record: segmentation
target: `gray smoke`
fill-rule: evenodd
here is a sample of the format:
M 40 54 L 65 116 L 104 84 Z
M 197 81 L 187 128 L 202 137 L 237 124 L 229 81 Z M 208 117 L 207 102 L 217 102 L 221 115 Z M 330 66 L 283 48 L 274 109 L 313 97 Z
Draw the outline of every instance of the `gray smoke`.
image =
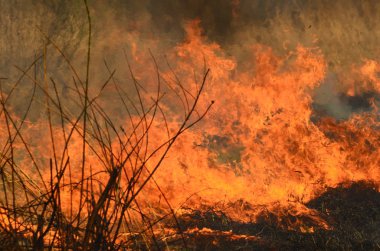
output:
M 340 0 L 336 1 L 322 0 L 289 0 L 285 1 L 265 0 L 188 0 L 181 1 L 166 0 L 111 0 L 107 1 L 89 0 L 93 25 L 93 61 L 92 66 L 94 78 L 106 78 L 107 72 L 104 66 L 103 59 L 107 60 L 113 68 L 125 67 L 125 61 L 121 50 L 130 48 L 125 34 L 137 31 L 140 35 L 140 45 L 155 37 L 160 42 L 156 54 L 164 54 L 167 49 L 184 40 L 183 22 L 199 17 L 204 33 L 210 41 L 215 41 L 230 55 L 238 59 L 239 68 L 252 67 L 245 64 L 247 55 L 250 55 L 251 46 L 258 43 L 272 47 L 277 54 L 286 54 L 300 44 L 309 47 L 319 47 L 327 61 L 329 74 L 321 88 L 316 91 L 314 106 L 317 110 L 340 119 L 345 118 L 352 112 L 362 110 L 354 108 L 359 102 L 353 101 L 343 95 L 344 91 L 336 80 L 330 76 L 347 74 L 353 65 L 362 63 L 357 59 L 368 59 L 379 60 L 380 22 L 380 1 Z M 72 0 L 16 0 L 12 1 L 0 0 L 0 7 L 2 11 L 0 31 L 0 76 L 14 80 L 21 72 L 14 67 L 14 64 L 24 69 L 41 53 L 47 41 L 42 34 L 46 34 L 59 46 L 78 69 L 82 69 L 85 62 L 85 53 L 87 29 L 87 19 L 82 1 Z M 64 89 L 71 76 L 61 57 L 49 46 L 49 66 Z M 18 91 L 20 96 L 30 91 L 30 83 L 22 83 Z M 36 74 L 41 74 L 41 65 L 37 65 Z M 22 109 L 22 98 L 17 105 Z M 364 103 L 369 94 L 362 97 Z M 102 81 L 99 81 L 93 85 L 100 85 Z

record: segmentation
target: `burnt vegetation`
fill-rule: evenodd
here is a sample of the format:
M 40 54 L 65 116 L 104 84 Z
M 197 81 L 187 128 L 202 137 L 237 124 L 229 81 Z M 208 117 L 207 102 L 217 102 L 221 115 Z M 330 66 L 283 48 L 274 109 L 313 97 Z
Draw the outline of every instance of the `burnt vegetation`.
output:
M 197 90 L 187 90 L 173 70 L 177 85 L 174 89 L 165 82 L 155 58 L 151 52 L 151 61 L 155 74 L 155 91 L 149 91 L 134 74 L 133 67 L 127 59 L 126 63 L 131 82 L 130 88 L 125 90 L 112 69 L 105 63 L 109 75 L 99 88 L 94 90 L 91 77 L 91 16 L 85 0 L 88 25 L 87 63 L 82 77 L 65 54 L 53 40 L 41 32 L 46 42 L 46 47 L 26 69 L 18 68 L 21 77 L 6 90 L 1 86 L 7 79 L 1 79 L 0 92 L 0 250 L 380 250 L 380 195 L 375 184 L 368 182 L 345 183 L 333 188 L 329 188 L 316 198 L 303 204 L 308 209 L 313 210 L 315 215 L 295 214 L 291 208 L 280 208 L 274 212 L 262 208 L 258 217 L 251 221 L 236 221 L 220 208 L 205 205 L 199 208 L 183 208 L 180 214 L 175 211 L 154 177 L 178 138 L 206 116 L 214 102 L 210 100 L 207 107 L 198 107 L 209 75 L 207 66 L 197 82 Z M 241 152 L 245 149 L 241 143 L 225 136 L 207 135 L 199 147 L 207 148 L 212 154 L 209 160 L 210 167 L 225 163 L 237 172 L 241 171 Z M 51 150 L 41 162 L 41 154 L 35 152 L 28 133 L 30 113 L 36 101 L 44 103 L 46 118 L 43 127 L 47 133 Z M 47 47 L 59 53 L 62 61 L 71 69 L 72 83 L 64 85 L 76 98 L 76 108 L 66 106 L 66 101 L 59 89 L 59 83 L 47 71 Z M 121 126 L 102 106 L 101 97 L 109 86 L 115 89 L 116 100 L 129 120 Z M 28 81 L 34 87 L 26 100 L 26 109 L 16 116 L 11 104 L 15 92 L 22 81 Z M 157 212 L 146 206 L 141 198 L 149 183 L 155 188 L 167 210 Z M 183 105 L 181 120 L 174 125 L 169 123 L 168 112 L 165 108 L 165 100 L 169 95 Z M 360 111 L 370 110 L 370 99 L 379 97 L 371 93 L 358 97 L 341 96 L 341 100 Z M 255 206 L 243 201 L 228 204 L 229 210 L 242 211 L 253 210 Z M 340 139 L 333 129 L 340 123 L 332 121 L 324 124 L 324 132 L 329 138 Z M 152 129 L 158 125 L 162 127 L 162 142 L 151 142 Z M 38 79 L 36 69 L 38 64 L 43 65 L 43 77 Z M 364 150 L 370 152 L 374 146 L 366 140 Z M 93 166 L 89 159 L 95 158 L 100 166 Z M 72 143 L 80 146 L 74 149 L 79 152 L 72 153 Z M 37 92 L 43 93 L 43 101 L 37 98 Z M 80 155 L 79 162 L 73 154 Z
M 90 69 L 91 65 L 91 18 L 86 0 L 85 3 L 88 20 L 87 64 L 85 70 L 85 77 L 81 77 L 71 62 L 61 49 L 47 36 L 41 31 L 46 43 L 44 50 L 27 69 L 17 68 L 21 73 L 20 77 L 8 90 L 0 89 L 0 115 L 2 126 L 0 161 L 1 192 L 0 203 L 0 250 L 125 250 L 135 246 L 141 249 L 160 248 L 160 238 L 155 236 L 154 228 L 159 222 L 171 216 L 176 221 L 175 214 L 164 194 L 160 194 L 170 210 L 168 214 L 154 219 L 144 212 L 137 199 L 149 182 L 155 184 L 157 190 L 161 191 L 153 177 L 178 137 L 201 120 L 207 113 L 213 102 L 203 109 L 199 109 L 197 106 L 207 79 L 208 70 L 206 69 L 196 91 L 188 90 L 178 80 L 177 87 L 182 93 L 168 93 L 153 54 L 151 58 L 156 74 L 156 89 L 153 96 L 148 93 L 143 85 L 135 78 L 131 65 L 127 62 L 134 91 L 133 95 L 124 90 L 115 77 L 115 70 L 111 70 L 106 63 L 109 75 L 101 88 L 92 93 Z M 48 158 L 40 161 L 28 137 L 29 115 L 35 101 L 44 102 L 46 115 L 44 126 L 52 148 Z M 58 83 L 47 71 L 47 47 L 54 49 L 59 53 L 63 62 L 71 69 L 72 85 L 68 88 L 78 97 L 73 117 L 73 107 L 65 107 L 67 100 L 60 94 Z M 105 89 L 111 85 L 116 89 L 120 105 L 128 115 L 129 121 L 122 125 L 114 123 L 113 118 L 106 113 L 99 100 Z M 174 126 L 168 125 L 165 111 L 161 106 L 167 95 L 172 95 L 185 102 L 182 119 Z M 22 81 L 29 81 L 33 86 L 33 90 L 26 99 L 27 108 L 21 115 L 15 115 L 11 105 L 14 92 Z M 163 126 L 163 142 L 154 142 L 153 150 L 148 136 L 158 120 Z M 78 135 L 80 146 L 74 154 L 70 146 Z M 89 153 L 97 159 L 100 167 L 92 166 L 88 161 Z M 39 79 L 36 73 L 37 64 L 43 65 L 43 78 Z M 40 101 L 36 95 L 37 91 L 43 92 L 44 100 Z M 80 161 L 73 161 L 73 154 L 81 156 Z M 185 238 L 181 244 L 186 247 Z M 116 148 L 113 142 L 118 142 Z
M 316 210 L 318 216 L 326 220 L 331 228 L 327 230 L 322 228 L 309 216 L 294 215 L 291 210 L 283 210 L 280 217 L 276 213 L 265 212 L 253 223 L 245 223 L 234 221 L 222 212 L 208 208 L 204 210 L 189 210 L 187 214 L 181 216 L 179 220 L 192 250 L 380 250 L 380 232 L 378 227 L 380 223 L 380 194 L 373 183 L 361 182 L 340 184 L 337 188 L 330 188 L 318 197 L 306 203 L 307 208 Z M 168 242 L 173 246 L 181 246 L 178 237 Z M 300 224 L 298 229 L 287 229 L 291 225 L 298 221 Z

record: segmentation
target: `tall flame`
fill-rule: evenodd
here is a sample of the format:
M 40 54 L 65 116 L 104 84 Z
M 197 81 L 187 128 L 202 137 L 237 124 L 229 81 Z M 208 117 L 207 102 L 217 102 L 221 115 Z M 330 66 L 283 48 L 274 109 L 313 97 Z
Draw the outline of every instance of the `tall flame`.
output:
M 375 99 L 370 111 L 354 114 L 348 120 L 340 121 L 323 117 L 313 120 L 313 91 L 322 84 L 327 74 L 327 65 L 319 48 L 306 48 L 300 45 L 293 51 L 284 56 L 279 56 L 270 48 L 264 45 L 252 45 L 251 54 L 246 62 L 239 62 L 231 56 L 226 54 L 218 44 L 208 41 L 199 26 L 199 20 L 187 22 L 185 40 L 167 52 L 166 59 L 157 60 L 157 68 L 147 69 L 146 65 L 152 65 L 152 57 L 139 52 L 138 43 L 131 41 L 133 48 L 131 66 L 135 81 L 155 83 L 158 69 L 163 91 L 173 90 L 181 99 L 169 98 L 159 108 L 171 116 L 152 122 L 149 135 L 150 146 L 140 152 L 150 152 L 157 148 L 172 131 L 178 128 L 178 121 L 184 118 L 180 111 L 189 110 L 189 98 L 199 89 L 203 73 L 209 68 L 211 72 L 203 95 L 199 101 L 199 106 L 205 109 L 211 101 L 215 103 L 205 118 L 195 128 L 191 128 L 177 140 L 150 182 L 137 198 L 143 207 L 164 209 L 167 203 L 162 199 L 163 193 L 171 206 L 179 212 L 182 207 L 220 206 L 238 220 L 255 220 L 263 207 L 267 209 L 291 208 L 297 213 L 308 213 L 303 204 L 325 191 L 326 187 L 333 187 L 343 182 L 364 180 L 373 181 L 378 187 L 380 182 L 379 160 L 380 134 Z M 70 155 L 70 170 L 62 178 L 64 183 L 80 183 L 82 138 L 80 131 L 74 131 L 69 146 L 64 145 L 66 134 L 71 129 L 53 125 L 52 132 L 55 136 L 54 149 L 47 129 L 49 124 L 41 122 L 22 126 L 24 138 L 12 142 L 15 148 L 25 149 L 23 141 L 28 142 L 29 150 L 36 157 L 32 160 L 46 166 L 54 154 L 67 150 L 64 156 L 57 157 L 62 160 Z M 362 81 L 348 81 L 344 90 L 349 97 L 365 91 L 380 92 L 380 81 L 378 76 L 379 64 L 369 60 L 349 74 Z M 109 176 L 104 163 L 112 160 L 100 158 L 96 149 L 87 149 L 85 177 L 94 176 L 100 184 Z M 49 172 L 38 174 L 26 151 L 20 149 L 18 164 L 30 181 L 55 179 L 58 173 L 52 176 Z M 71 185 L 62 189 L 63 207 L 68 214 L 73 210 L 78 210 L 76 188 Z M 9 131 L 9 119 L 3 111 L 1 115 L 0 135 L 17 135 L 17 130 Z M 126 136 L 110 139 L 109 151 L 115 153 L 121 152 L 119 142 L 130 140 Z M 155 155 L 146 164 L 146 168 L 141 175 L 148 177 L 161 156 Z M 251 206 L 241 211 L 228 209 L 232 204 L 243 201 Z M 149 102 L 157 90 L 148 85 L 142 99 Z M 120 184 L 127 183 L 127 178 L 136 171 L 131 167 Z M 122 126 L 124 131 L 133 130 L 134 123 L 126 123 Z M 133 113 L 127 120 L 138 122 L 140 117 Z M 7 148 L 9 142 L 0 137 L 1 148 Z M 85 184 L 94 187 L 99 195 L 104 187 L 91 184 Z M 135 132 L 135 139 L 144 134 L 143 129 Z M 183 95 L 188 90 L 195 91 Z M 102 103 L 107 106 L 107 100 Z

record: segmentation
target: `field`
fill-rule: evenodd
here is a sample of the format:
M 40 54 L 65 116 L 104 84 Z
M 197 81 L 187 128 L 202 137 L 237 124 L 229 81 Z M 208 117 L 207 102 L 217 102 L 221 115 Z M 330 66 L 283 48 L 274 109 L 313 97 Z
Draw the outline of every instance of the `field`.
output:
M 318 20 L 313 35 L 308 33 L 316 24 L 299 26 L 310 19 L 281 5 L 259 2 L 258 6 L 242 1 L 223 1 L 220 5 L 232 7 L 222 20 L 214 25 L 209 10 L 215 8 L 215 1 L 201 5 L 202 18 L 192 17 L 181 21 L 181 31 L 162 24 L 173 22 L 177 15 L 163 15 L 173 7 L 186 13 L 187 9 L 166 1 L 158 8 L 129 3 L 141 16 L 131 16 L 125 27 L 119 23 L 114 31 L 112 21 L 119 10 L 115 1 L 108 10 L 99 2 L 85 0 L 68 7 L 57 1 L 49 5 L 38 3 L 45 8 L 67 7 L 62 13 L 62 24 L 73 24 L 77 13 L 84 17 L 78 26 L 64 29 L 72 40 L 64 41 L 43 26 L 35 28 L 41 44 L 22 65 L 5 66 L 0 81 L 0 250 L 380 250 L 380 140 L 378 103 L 380 99 L 380 59 L 366 52 L 375 52 L 372 38 L 366 48 L 345 48 L 356 38 L 355 31 L 363 30 L 358 39 L 367 40 L 367 19 L 355 16 L 351 33 L 341 33 L 347 30 L 341 21 L 346 16 L 340 10 L 332 21 Z M 246 22 L 261 26 L 262 36 L 250 40 L 251 33 L 238 30 Z M 244 7 L 258 13 L 263 9 L 271 19 L 249 19 Z M 316 7 L 318 15 L 322 17 L 332 11 L 327 3 L 322 2 Z M 326 42 L 331 34 L 343 34 L 335 48 Z M 306 14 L 313 5 L 305 3 L 300 7 Z M 359 7 L 350 3 L 347 9 L 354 13 Z M 334 52 L 337 47 L 347 49 L 347 54 Z M 365 13 L 370 8 L 364 3 L 360 10 Z M 363 57 L 354 62 L 348 54 Z M 9 52 L 18 54 L 10 42 Z M 152 22 L 162 14 L 162 22 Z M 218 28 L 222 24 L 231 34 Z M 104 48 L 116 53 L 110 56 Z M 278 40 L 282 45 L 270 45 Z M 274 5 L 278 13 L 270 11 Z

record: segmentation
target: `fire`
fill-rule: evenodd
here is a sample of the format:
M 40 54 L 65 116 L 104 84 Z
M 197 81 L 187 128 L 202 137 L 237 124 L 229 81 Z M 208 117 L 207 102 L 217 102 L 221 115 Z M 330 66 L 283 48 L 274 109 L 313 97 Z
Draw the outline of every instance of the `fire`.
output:
M 21 129 L 9 122 L 21 119 L 12 114 L 1 113 L 0 134 L 15 137 L 11 147 L 15 149 L 17 168 L 23 172 L 35 189 L 33 193 L 45 194 L 49 189 L 45 187 L 58 182 L 62 187 L 59 202 L 69 221 L 75 220 L 73 213 L 81 209 L 79 183 L 84 182 L 86 191 L 92 186 L 90 198 L 99 199 L 107 186 L 106 182 L 113 172 L 107 168 L 111 162 L 121 164 L 127 153 L 131 153 L 136 163 L 123 162 L 126 171 L 121 173 L 116 186 L 127 186 L 132 176 L 147 177 L 154 171 L 153 177 L 137 197 L 134 207 L 158 218 L 163 217 L 171 207 L 179 216 L 184 208 L 201 209 L 205 207 L 219 208 L 234 219 L 243 222 L 256 221 L 269 216 L 268 211 L 280 218 L 284 215 L 307 217 L 321 228 L 330 229 L 329 225 L 312 210 L 303 205 L 325 191 L 326 187 L 334 187 L 343 182 L 366 180 L 374 182 L 378 187 L 380 180 L 379 162 L 380 134 L 375 100 L 371 111 L 352 115 L 347 121 L 337 121 L 331 118 L 321 118 L 314 123 L 311 118 L 313 114 L 313 91 L 321 85 L 326 77 L 327 67 L 322 52 L 317 48 L 307 48 L 300 45 L 293 51 L 284 56 L 279 56 L 270 48 L 264 45 L 253 45 L 249 61 L 244 63 L 247 67 L 239 67 L 239 63 L 233 56 L 227 55 L 218 44 L 208 41 L 200 27 L 200 19 L 186 23 L 186 39 L 167 53 L 167 64 L 157 60 L 159 66 L 142 70 L 144 65 L 152 65 L 152 58 L 140 53 L 134 41 L 131 66 L 135 81 L 155 83 L 158 70 L 162 87 L 160 95 L 172 89 L 179 97 L 168 97 L 158 109 L 168 115 L 164 118 L 157 110 L 158 119 L 150 122 L 153 116 L 149 113 L 143 121 L 134 111 L 121 127 L 123 132 L 135 131 L 131 134 L 108 135 L 93 127 L 94 139 L 93 148 L 87 147 L 84 178 L 81 174 L 82 162 L 82 135 L 80 130 L 72 130 L 75 120 L 63 126 L 42 122 L 23 125 Z M 161 154 L 154 154 L 147 160 L 150 154 L 173 135 L 180 127 L 179 121 L 186 117 L 199 89 L 202 78 L 207 69 L 211 69 L 203 94 L 200 98 L 198 116 L 214 101 L 206 117 L 195 127 L 188 130 L 178 138 L 155 173 L 155 166 L 160 160 Z M 346 94 L 351 96 L 366 90 L 379 91 L 378 62 L 366 61 L 357 71 L 351 72 L 358 79 L 366 79 L 361 86 L 350 82 L 345 88 Z M 306 232 L 315 230 L 297 221 L 284 223 L 288 228 Z M 157 91 L 153 88 L 148 88 L 141 93 L 143 102 L 151 102 Z M 2 136 L 0 140 L 2 151 L 1 156 L 9 155 L 9 142 Z M 59 163 L 51 163 L 51 170 L 44 168 L 44 173 L 38 174 L 36 165 L 47 166 L 55 154 Z M 118 188 L 113 188 L 115 199 L 109 207 L 119 199 Z M 149 143 L 143 134 L 149 125 Z M 219 232 L 232 238 L 243 238 L 226 232 Z M 108 145 L 98 145 L 100 136 Z M 237 208 L 240 201 L 250 206 Z M 81 214 L 86 215 L 89 209 L 83 207 Z M 20 129 L 24 138 L 16 137 Z M 6 165 L 7 159 L 2 157 L 2 165 Z M 65 144 L 67 137 L 71 137 L 70 144 Z M 97 184 L 89 183 L 89 176 Z M 200 233 L 209 233 L 205 227 Z M 137 182 L 137 189 L 144 184 Z M 112 209 L 104 214 L 113 214 Z M 116 89 L 109 89 L 116 95 Z M 108 105 L 104 100 L 100 104 Z M 53 146 L 51 133 L 55 141 Z M 66 171 L 60 174 L 63 167 Z
M 174 205 L 181 206 L 184 201 L 193 206 L 205 204 L 214 205 L 226 205 L 231 202 L 242 200 L 254 205 L 265 205 L 269 208 L 279 204 L 283 207 L 297 208 L 300 212 L 304 211 L 301 205 L 317 196 L 327 187 L 334 187 L 343 182 L 365 180 L 369 180 L 379 184 L 378 154 L 379 142 L 378 124 L 375 111 L 354 115 L 348 121 L 339 122 L 332 119 L 323 119 L 317 123 L 311 122 L 313 97 L 311 92 L 321 84 L 326 76 L 326 64 L 322 55 L 318 48 L 305 48 L 299 45 L 296 50 L 283 58 L 275 55 L 271 49 L 264 46 L 252 46 L 252 68 L 246 72 L 240 72 L 234 59 L 225 56 L 219 47 L 202 36 L 198 27 L 193 22 L 187 25 L 187 42 L 175 48 L 177 55 L 186 59 L 184 63 L 178 64 L 176 70 L 186 75 L 182 76 L 191 87 L 193 70 L 203 66 L 205 61 L 212 70 L 205 100 L 210 99 L 215 100 L 215 105 L 202 125 L 181 138 L 157 175 L 157 181 L 165 190 Z M 374 83 L 379 82 L 374 73 L 375 62 L 366 62 L 360 69 L 363 78 L 369 78 Z M 252 219 L 258 212 L 254 210 L 248 218 Z M 234 215 L 238 221 L 243 219 L 243 215 Z

